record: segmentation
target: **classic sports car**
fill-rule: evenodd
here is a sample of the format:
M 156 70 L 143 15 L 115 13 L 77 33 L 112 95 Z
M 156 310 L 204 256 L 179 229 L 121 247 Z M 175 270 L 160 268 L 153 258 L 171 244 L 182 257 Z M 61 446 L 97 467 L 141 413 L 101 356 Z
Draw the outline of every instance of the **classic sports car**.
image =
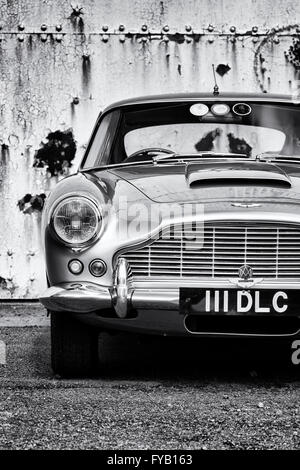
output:
M 98 332 L 118 330 L 149 334 L 195 337 L 221 336 L 230 338 L 240 336 L 296 337 L 300 330 L 299 292 L 300 276 L 300 102 L 288 97 L 271 95 L 197 94 L 182 94 L 145 97 L 123 101 L 110 106 L 100 115 L 78 172 L 62 180 L 47 199 L 43 214 L 43 231 L 47 271 L 48 289 L 40 300 L 51 314 L 52 334 L 52 364 L 54 372 L 64 375 L 91 373 L 97 360 Z

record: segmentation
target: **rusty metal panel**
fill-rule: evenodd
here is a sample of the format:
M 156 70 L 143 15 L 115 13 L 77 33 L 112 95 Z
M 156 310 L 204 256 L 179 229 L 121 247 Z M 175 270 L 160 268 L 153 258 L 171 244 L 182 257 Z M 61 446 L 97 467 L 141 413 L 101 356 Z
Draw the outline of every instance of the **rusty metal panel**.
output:
M 86 0 L 80 5 L 54 0 L 11 0 L 0 2 L 0 108 L 1 120 L 0 137 L 1 225 L 0 238 L 0 297 L 36 297 L 46 285 L 39 229 L 43 198 L 63 175 L 75 171 L 84 149 L 97 114 L 105 105 L 115 100 L 138 95 L 174 91 L 207 91 L 213 89 L 211 63 L 216 64 L 220 89 L 226 91 L 292 92 L 300 64 L 300 3 L 295 1 L 241 0 Z M 58 160 L 53 164 L 54 153 Z

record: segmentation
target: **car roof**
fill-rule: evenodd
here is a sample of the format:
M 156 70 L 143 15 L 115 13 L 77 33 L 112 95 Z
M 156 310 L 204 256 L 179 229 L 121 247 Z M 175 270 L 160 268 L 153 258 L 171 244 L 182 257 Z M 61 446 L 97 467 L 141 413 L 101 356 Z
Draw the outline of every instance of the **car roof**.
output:
M 111 104 L 105 108 L 103 112 L 105 112 L 123 107 L 147 104 L 175 102 L 180 102 L 200 100 L 226 101 L 237 101 L 235 100 L 244 101 L 280 102 L 285 103 L 300 102 L 300 99 L 292 95 L 277 94 L 261 93 L 221 93 L 216 96 L 212 93 L 175 93 L 173 94 L 163 94 L 135 97 L 119 101 Z

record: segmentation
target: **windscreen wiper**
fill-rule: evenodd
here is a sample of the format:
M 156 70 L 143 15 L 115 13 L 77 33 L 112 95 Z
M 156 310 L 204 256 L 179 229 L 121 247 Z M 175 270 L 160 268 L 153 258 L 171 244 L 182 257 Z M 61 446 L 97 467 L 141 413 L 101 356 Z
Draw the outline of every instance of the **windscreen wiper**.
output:
M 209 151 L 203 151 L 203 152 L 192 154 L 179 154 L 175 153 L 175 152 L 171 154 L 157 155 L 152 158 L 153 163 L 158 163 L 158 162 L 174 158 L 181 160 L 193 159 L 200 158 L 224 158 L 228 157 L 233 158 L 239 158 L 241 157 L 246 158 L 250 158 L 249 155 L 240 153 L 213 152 Z
M 256 155 L 255 159 L 259 161 L 266 162 L 288 163 L 292 163 L 299 164 L 300 162 L 300 155 L 284 155 L 273 153 L 263 153 Z

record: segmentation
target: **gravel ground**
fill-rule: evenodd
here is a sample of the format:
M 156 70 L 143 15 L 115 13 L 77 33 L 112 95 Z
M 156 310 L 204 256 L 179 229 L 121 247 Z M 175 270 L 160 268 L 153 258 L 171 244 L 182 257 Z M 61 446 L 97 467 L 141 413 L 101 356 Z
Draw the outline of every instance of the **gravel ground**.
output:
M 111 359 L 111 367 L 102 376 L 87 380 L 63 380 L 52 376 L 49 364 L 49 325 L 41 310 L 29 315 L 30 306 L 24 306 L 23 321 L 11 321 L 13 314 L 6 306 L 0 315 L 0 340 L 5 341 L 7 348 L 7 365 L 0 366 L 0 449 L 226 449 L 300 449 L 299 368 L 290 365 L 290 344 L 280 345 L 269 342 L 197 342 L 176 341 L 164 338 L 143 340 L 128 336 L 105 337 L 117 351 Z

